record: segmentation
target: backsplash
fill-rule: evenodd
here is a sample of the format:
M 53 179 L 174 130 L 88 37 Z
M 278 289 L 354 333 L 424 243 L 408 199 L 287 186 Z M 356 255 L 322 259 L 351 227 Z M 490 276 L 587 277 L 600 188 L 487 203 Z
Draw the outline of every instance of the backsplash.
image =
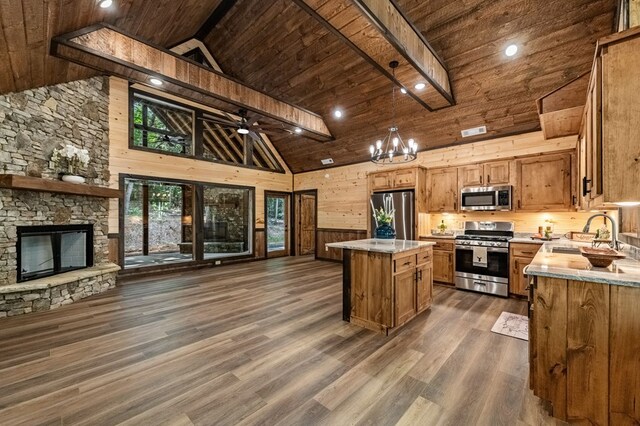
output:
M 581 231 L 586 223 L 589 217 L 595 214 L 590 212 L 547 212 L 525 213 L 503 212 L 468 212 L 452 214 L 447 213 L 439 214 L 431 214 L 427 223 L 421 222 L 421 235 L 424 235 L 423 230 L 436 229 L 443 219 L 447 227 L 448 231 L 458 230 L 463 229 L 465 221 L 503 221 L 514 222 L 515 231 L 519 233 L 538 233 L 538 226 L 544 226 L 546 220 L 552 221 L 554 229 L 554 234 L 564 234 L 570 231 Z M 592 223 L 590 232 L 593 232 L 603 224 L 604 219 L 596 218 Z M 617 219 L 617 211 L 606 212 Z M 611 225 L 607 219 L 607 227 L 611 230 Z

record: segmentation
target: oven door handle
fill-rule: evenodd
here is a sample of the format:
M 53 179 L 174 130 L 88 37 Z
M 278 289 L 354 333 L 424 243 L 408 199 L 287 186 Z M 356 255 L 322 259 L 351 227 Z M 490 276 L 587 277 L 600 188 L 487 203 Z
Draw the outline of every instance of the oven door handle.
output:
M 487 252 L 489 252 L 508 253 L 508 248 L 487 247 Z M 473 246 L 461 246 L 457 245 L 455 246 L 456 250 L 469 250 L 467 251 L 473 250 Z

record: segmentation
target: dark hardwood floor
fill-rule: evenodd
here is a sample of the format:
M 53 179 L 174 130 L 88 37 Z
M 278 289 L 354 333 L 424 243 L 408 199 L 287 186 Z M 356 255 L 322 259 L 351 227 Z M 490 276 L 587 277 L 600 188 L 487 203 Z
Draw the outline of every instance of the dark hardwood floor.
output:
M 341 265 L 302 258 L 282 258 L 129 282 L 116 289 L 55 311 L 0 319 L 0 424 L 71 424 L 188 425 L 275 424 L 474 425 L 555 424 L 528 388 L 527 342 L 489 332 L 502 310 L 524 314 L 527 303 L 436 287 L 434 306 L 392 337 L 385 337 L 341 321 Z

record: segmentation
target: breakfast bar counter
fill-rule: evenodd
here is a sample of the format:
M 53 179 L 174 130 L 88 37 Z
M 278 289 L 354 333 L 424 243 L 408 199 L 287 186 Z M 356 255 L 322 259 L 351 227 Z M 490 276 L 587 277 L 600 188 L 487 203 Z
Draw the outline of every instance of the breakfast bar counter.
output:
M 327 247 L 339 248 L 343 250 L 343 319 L 357 325 L 385 334 L 392 332 L 431 306 L 433 291 L 432 268 L 432 247 L 435 243 L 430 242 L 403 240 L 386 241 L 374 239 L 367 239 L 326 244 Z

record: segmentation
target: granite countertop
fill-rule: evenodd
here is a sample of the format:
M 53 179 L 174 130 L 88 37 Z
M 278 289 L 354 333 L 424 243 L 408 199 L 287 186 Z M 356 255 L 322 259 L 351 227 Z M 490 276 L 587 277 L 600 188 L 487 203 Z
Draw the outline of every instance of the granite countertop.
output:
M 579 254 L 572 254 L 553 252 L 554 248 L 558 247 L 571 248 L 590 247 L 590 243 L 582 243 L 564 239 L 559 241 L 545 242 L 538 252 L 530 265 L 524 270 L 527 275 L 603 283 L 604 284 L 640 287 L 640 261 L 634 259 L 629 252 L 623 251 L 629 257 L 616 261 L 607 268 L 601 268 L 593 267 L 586 258 Z
M 455 234 L 449 234 L 441 235 L 435 234 L 431 234 L 429 235 L 422 235 L 418 238 L 422 238 L 441 239 L 453 239 L 455 238 Z
M 406 240 L 394 240 L 392 243 L 388 242 L 380 242 L 380 240 L 372 239 L 364 239 L 362 240 L 358 240 L 342 242 L 328 243 L 327 242 L 326 247 L 347 249 L 394 254 L 412 250 L 423 247 L 436 245 L 432 242 Z
M 520 243 L 537 244 L 541 244 L 546 243 L 551 241 L 536 240 L 529 237 L 517 237 L 517 236 L 509 240 L 510 243 Z M 552 240 L 552 242 L 565 241 L 570 241 L 566 239 L 562 239 L 560 240 Z

